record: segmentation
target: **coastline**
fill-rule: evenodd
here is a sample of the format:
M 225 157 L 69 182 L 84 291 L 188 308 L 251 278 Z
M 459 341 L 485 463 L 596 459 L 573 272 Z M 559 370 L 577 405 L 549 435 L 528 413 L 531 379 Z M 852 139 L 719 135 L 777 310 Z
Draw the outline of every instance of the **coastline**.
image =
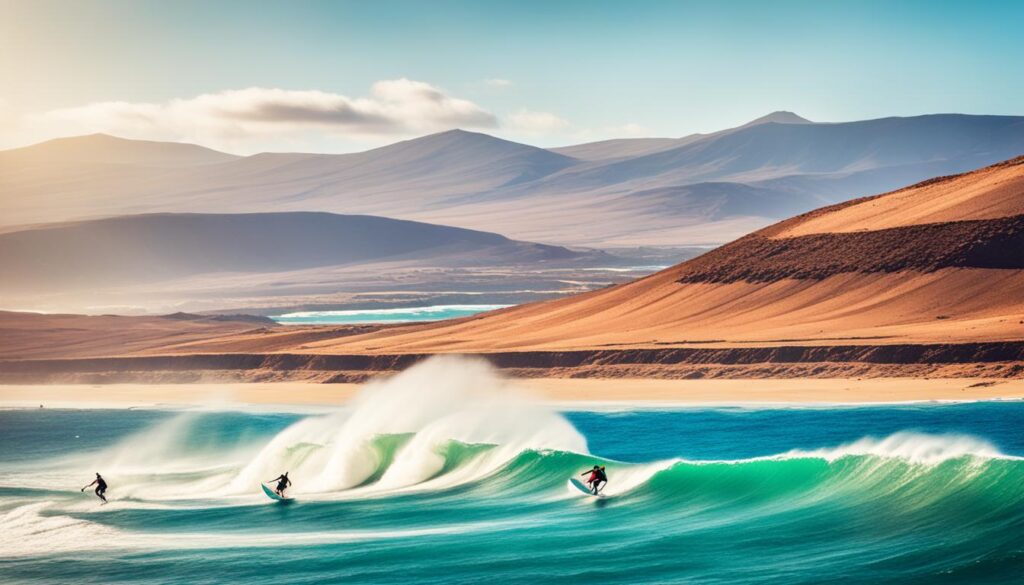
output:
M 866 405 L 870 404 L 1015 400 L 1024 399 L 1024 380 L 983 378 L 893 378 L 733 379 L 677 380 L 653 379 L 530 378 L 513 380 L 513 384 L 538 401 L 558 405 L 611 405 L 639 407 L 721 405 Z M 362 389 L 362 385 L 351 383 L 327 384 L 304 382 L 269 382 L 265 383 L 105 384 L 0 385 L 0 408 L 92 408 L 173 407 L 201 406 L 207 408 L 251 406 L 281 406 L 326 407 L 343 405 Z

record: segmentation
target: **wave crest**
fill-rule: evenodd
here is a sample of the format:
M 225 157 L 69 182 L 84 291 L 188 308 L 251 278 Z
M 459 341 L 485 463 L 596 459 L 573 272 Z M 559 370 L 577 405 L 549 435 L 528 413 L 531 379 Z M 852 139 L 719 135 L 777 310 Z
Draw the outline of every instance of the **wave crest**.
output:
M 790 458 L 819 458 L 830 461 L 853 456 L 868 456 L 899 459 L 915 464 L 934 465 L 953 459 L 972 457 L 985 459 L 1008 458 L 989 442 L 974 436 L 950 434 L 938 435 L 910 432 L 900 432 L 881 438 L 865 437 L 853 442 L 836 447 L 811 450 L 793 450 L 782 456 Z

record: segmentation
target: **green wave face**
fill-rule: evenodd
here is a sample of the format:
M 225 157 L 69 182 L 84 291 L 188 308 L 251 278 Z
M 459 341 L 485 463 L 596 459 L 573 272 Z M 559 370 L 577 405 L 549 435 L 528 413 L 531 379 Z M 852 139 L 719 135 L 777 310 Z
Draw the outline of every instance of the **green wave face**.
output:
M 854 573 L 873 576 L 860 582 L 904 581 L 906 574 L 930 576 L 921 583 L 1013 583 L 1024 556 L 1024 460 L 965 455 L 930 464 L 873 455 L 851 455 L 832 460 L 803 457 L 721 462 L 663 462 L 644 468 L 607 461 L 610 497 L 595 503 L 607 514 L 609 539 L 622 538 L 631 554 L 649 554 L 689 560 L 714 573 L 732 574 L 728 582 L 771 582 L 790 571 L 795 582 L 817 571 L 825 581 Z M 512 494 L 516 488 L 557 491 L 567 468 L 585 469 L 595 460 L 572 453 L 528 453 L 519 457 L 493 481 L 504 483 Z M 639 473 L 647 478 L 616 494 L 616 478 Z M 745 560 L 736 560 L 737 550 Z

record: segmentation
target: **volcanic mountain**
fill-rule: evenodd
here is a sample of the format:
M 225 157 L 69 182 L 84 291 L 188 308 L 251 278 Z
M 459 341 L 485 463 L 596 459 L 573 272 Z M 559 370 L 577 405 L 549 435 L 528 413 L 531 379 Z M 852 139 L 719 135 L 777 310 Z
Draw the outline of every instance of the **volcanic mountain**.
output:
M 314 353 L 355 353 L 543 351 L 685 347 L 755 347 L 759 346 L 990 342 L 1024 340 L 1024 156 L 960 175 L 936 178 L 900 190 L 818 209 L 763 229 L 689 261 L 631 283 L 553 301 L 524 305 L 455 322 L 395 328 L 354 337 L 319 341 L 303 348 Z

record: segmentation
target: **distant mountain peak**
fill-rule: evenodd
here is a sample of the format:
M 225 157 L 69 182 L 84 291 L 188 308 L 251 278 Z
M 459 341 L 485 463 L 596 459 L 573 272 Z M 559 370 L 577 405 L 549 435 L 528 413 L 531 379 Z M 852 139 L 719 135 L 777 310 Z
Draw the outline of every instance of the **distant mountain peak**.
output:
M 132 140 L 111 135 L 104 133 L 94 133 L 90 134 L 57 137 L 21 148 L 41 147 L 47 145 L 61 145 L 65 146 L 74 145 L 85 145 L 89 146 L 101 144 L 126 144 L 132 142 Z
M 79 152 L 90 158 L 96 155 L 135 149 L 144 149 L 155 150 L 159 149 L 183 151 L 187 150 L 216 152 L 227 156 L 227 153 L 222 153 L 201 145 L 183 142 L 129 138 L 101 132 L 96 133 L 58 137 L 20 148 L 21 149 L 46 149 L 68 153 Z
M 483 132 L 476 132 L 457 128 L 449 130 L 426 135 L 413 140 L 418 140 L 422 142 L 447 142 L 474 143 L 507 143 L 511 142 Z
M 128 141 L 128 139 L 100 132 L 83 135 L 62 137 L 54 140 L 97 140 L 120 141 Z
M 406 156 L 412 154 L 419 156 L 435 155 L 445 153 L 462 157 L 462 161 L 470 161 L 488 153 L 492 156 L 498 153 L 515 156 L 530 155 L 541 155 L 564 166 L 573 160 L 569 157 L 530 145 L 504 139 L 485 133 L 456 129 L 452 129 L 423 136 L 384 146 L 370 151 L 378 154 L 403 152 Z
M 198 145 L 183 142 L 148 140 L 123 137 L 101 132 L 88 134 L 65 136 L 55 138 L 24 147 L 28 148 L 45 145 L 83 145 L 87 146 L 100 145 L 122 145 L 126 146 L 139 145 L 180 145 L 184 147 L 211 149 Z
M 137 164 L 144 164 L 158 166 L 183 166 L 223 162 L 240 158 L 235 155 L 217 151 L 207 147 L 183 142 L 160 141 L 126 138 L 103 133 L 59 137 L 27 146 L 0 151 L 0 156 L 23 156 L 51 157 L 52 164 L 57 156 L 64 162 L 95 162 Z
M 774 111 L 764 116 L 760 117 L 745 124 L 741 127 L 746 127 L 769 123 L 790 124 L 812 124 L 815 123 L 802 117 L 790 111 Z
M 440 145 L 456 143 L 491 142 L 508 142 L 496 137 L 483 133 L 469 131 L 461 129 L 451 129 L 449 130 L 437 132 L 416 137 L 380 147 L 373 150 L 386 150 L 392 147 L 402 145 L 406 146 L 417 145 Z
M 455 136 L 487 136 L 483 133 L 471 131 L 459 128 L 454 128 L 448 130 L 435 133 L 435 135 L 442 136 L 446 135 Z

